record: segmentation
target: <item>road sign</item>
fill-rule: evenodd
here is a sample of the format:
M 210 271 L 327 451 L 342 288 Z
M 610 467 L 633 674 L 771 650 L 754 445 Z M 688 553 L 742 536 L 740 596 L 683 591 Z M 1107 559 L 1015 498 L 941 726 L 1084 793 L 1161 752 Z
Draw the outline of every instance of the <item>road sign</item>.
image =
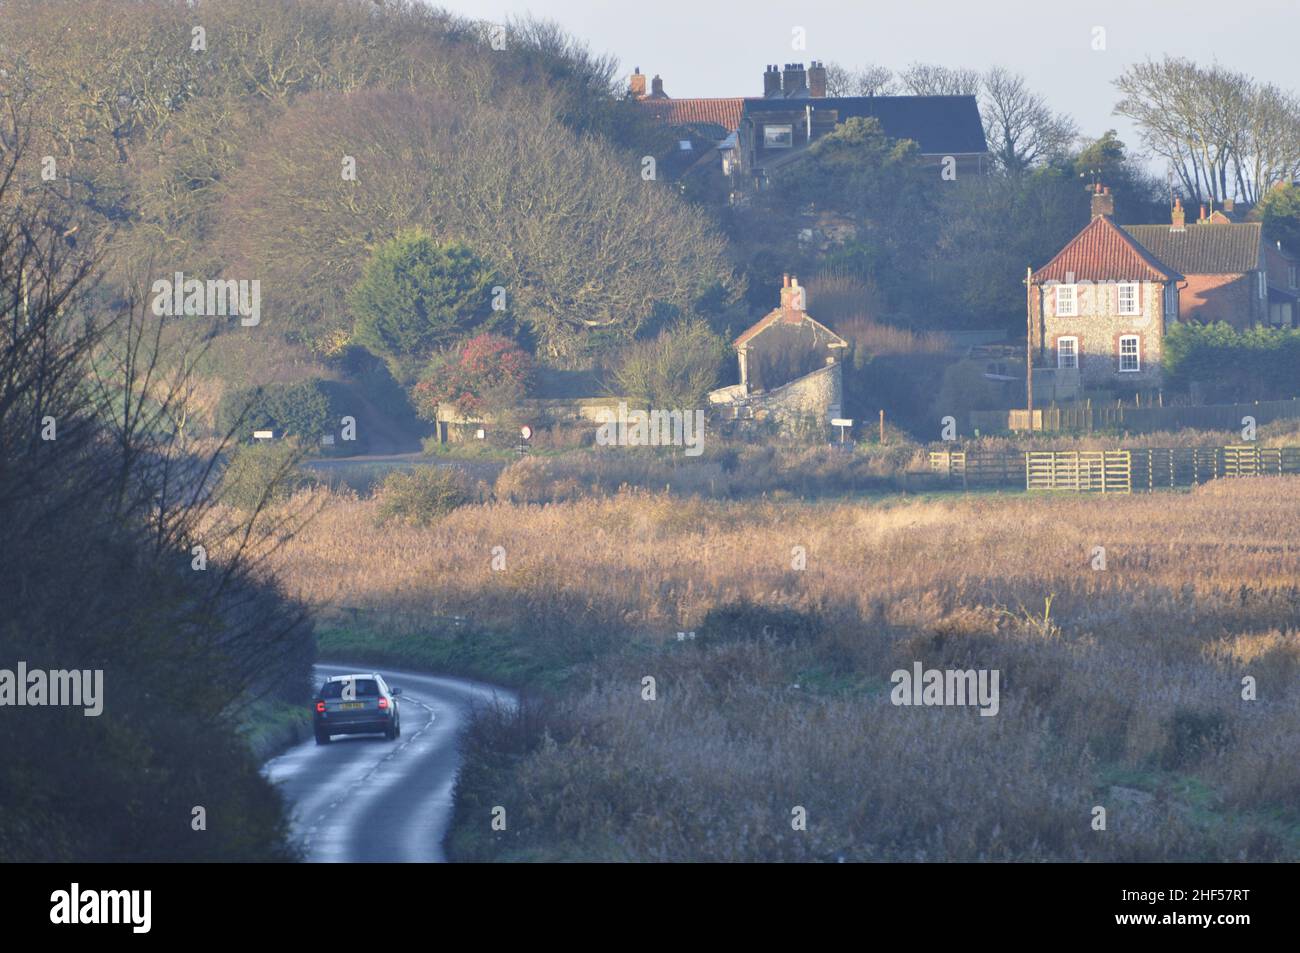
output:
M 845 438 L 847 430 L 853 425 L 853 420 L 846 418 L 832 418 L 831 421 L 832 426 L 840 427 L 840 442 L 841 446 L 845 446 Z
M 520 430 L 521 435 L 524 440 L 529 440 L 533 433 L 532 428 L 528 425 L 523 425 Z

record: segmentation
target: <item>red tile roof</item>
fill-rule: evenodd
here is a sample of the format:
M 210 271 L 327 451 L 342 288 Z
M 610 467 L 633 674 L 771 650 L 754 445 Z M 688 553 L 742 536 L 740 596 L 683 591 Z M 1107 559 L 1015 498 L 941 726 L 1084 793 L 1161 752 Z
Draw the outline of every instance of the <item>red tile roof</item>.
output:
M 694 123 L 708 123 L 722 126 L 729 132 L 735 132 L 740 124 L 744 97 L 728 98 L 643 99 L 638 101 L 638 105 L 652 114 L 654 118 L 669 125 L 688 125 Z
M 1049 281 L 1063 282 L 1121 280 L 1169 281 L 1185 277 L 1159 260 L 1107 216 L 1096 217 L 1047 264 L 1033 274 L 1032 281 L 1037 284 Z

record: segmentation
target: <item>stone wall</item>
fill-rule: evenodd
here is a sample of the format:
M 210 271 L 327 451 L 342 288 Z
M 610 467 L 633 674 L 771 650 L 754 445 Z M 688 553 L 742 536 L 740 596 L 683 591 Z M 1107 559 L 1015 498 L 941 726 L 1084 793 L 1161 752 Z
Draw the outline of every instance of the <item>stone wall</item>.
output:
M 617 410 L 620 401 L 626 402 L 628 398 L 615 396 L 567 399 L 525 399 L 509 412 L 510 426 L 516 421 L 531 424 L 535 428 L 562 425 L 591 424 L 593 431 L 602 419 L 602 411 Z M 452 409 L 439 406 L 437 414 L 437 433 L 440 441 L 454 443 L 472 439 L 477 429 L 504 426 L 506 421 L 494 415 L 464 416 Z
M 754 420 L 774 420 L 780 425 L 786 427 L 800 426 L 810 421 L 817 425 L 828 426 L 830 418 L 841 413 L 843 392 L 842 365 L 838 362 L 825 366 L 770 391 L 750 397 L 746 403 L 753 408 Z

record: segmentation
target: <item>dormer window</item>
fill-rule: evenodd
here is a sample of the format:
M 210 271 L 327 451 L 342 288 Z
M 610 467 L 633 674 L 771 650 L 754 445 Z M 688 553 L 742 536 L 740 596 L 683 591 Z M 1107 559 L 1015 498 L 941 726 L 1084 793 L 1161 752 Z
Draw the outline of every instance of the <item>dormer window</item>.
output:
M 768 149 L 791 148 L 793 144 L 792 127 L 790 123 L 780 125 L 767 125 L 763 126 L 764 136 L 764 147 Z

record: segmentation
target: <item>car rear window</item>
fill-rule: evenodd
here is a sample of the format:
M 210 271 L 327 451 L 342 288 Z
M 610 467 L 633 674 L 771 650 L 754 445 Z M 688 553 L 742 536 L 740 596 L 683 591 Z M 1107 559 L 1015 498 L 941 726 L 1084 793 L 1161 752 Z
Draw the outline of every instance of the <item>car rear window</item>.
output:
M 372 697 L 380 695 L 376 679 L 366 679 L 355 679 L 356 697 Z M 337 699 L 341 698 L 345 682 L 340 680 L 324 683 L 320 694 L 323 699 Z

